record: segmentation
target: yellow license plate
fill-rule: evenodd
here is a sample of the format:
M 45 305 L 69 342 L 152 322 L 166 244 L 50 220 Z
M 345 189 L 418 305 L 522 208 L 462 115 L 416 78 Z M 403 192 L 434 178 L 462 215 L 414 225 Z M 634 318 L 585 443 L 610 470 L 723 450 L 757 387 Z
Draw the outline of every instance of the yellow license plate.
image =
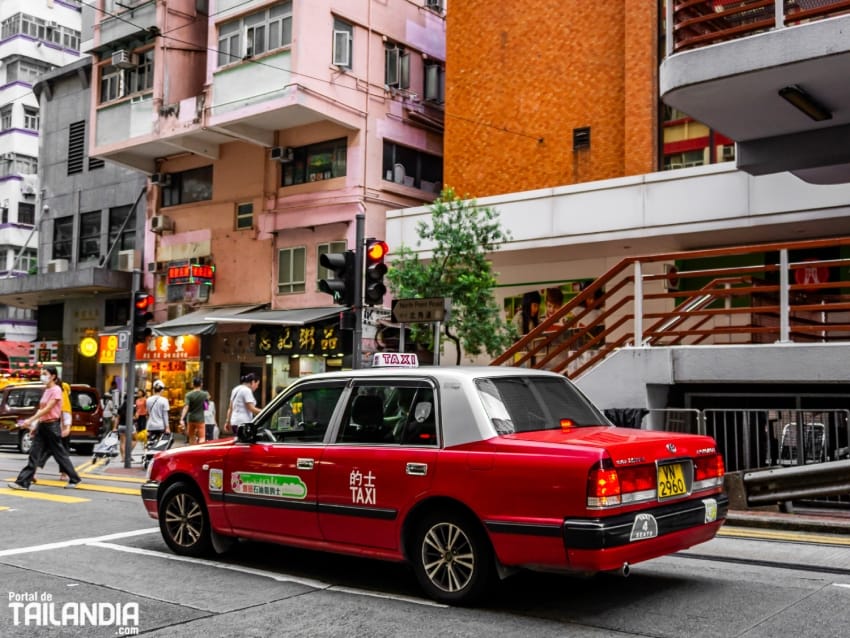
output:
M 659 465 L 657 472 L 658 498 L 663 499 L 670 498 L 686 494 L 688 490 L 682 464 L 677 463 L 673 464 Z
M 86 431 L 86 427 L 84 426 L 72 426 L 71 429 L 72 432 Z

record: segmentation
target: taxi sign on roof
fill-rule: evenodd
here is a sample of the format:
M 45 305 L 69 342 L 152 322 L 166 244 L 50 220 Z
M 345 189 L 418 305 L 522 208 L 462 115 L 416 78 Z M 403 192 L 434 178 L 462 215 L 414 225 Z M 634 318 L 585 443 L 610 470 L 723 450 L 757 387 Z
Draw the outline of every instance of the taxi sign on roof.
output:
M 401 367 L 414 368 L 419 366 L 417 355 L 412 353 L 382 353 L 374 353 L 372 367 Z

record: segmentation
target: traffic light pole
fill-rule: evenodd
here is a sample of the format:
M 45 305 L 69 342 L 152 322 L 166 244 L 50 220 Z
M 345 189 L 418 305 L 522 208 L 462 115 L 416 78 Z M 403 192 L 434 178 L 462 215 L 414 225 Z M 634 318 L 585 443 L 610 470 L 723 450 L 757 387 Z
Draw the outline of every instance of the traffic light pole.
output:
M 364 239 L 365 235 L 365 217 L 364 213 L 357 213 L 356 218 L 356 237 L 355 262 L 356 284 L 354 288 L 354 301 L 353 305 L 354 319 L 354 326 L 352 354 L 352 369 L 362 369 L 362 350 L 363 290 Z
M 135 397 L 136 373 L 135 340 L 133 336 L 135 332 L 135 294 L 141 284 L 141 270 L 134 269 L 132 275 L 132 285 L 130 299 L 130 323 L 128 371 L 124 391 L 126 411 L 125 416 L 126 426 L 124 448 L 124 468 L 130 468 L 132 464 L 131 453 L 134 445 L 133 436 L 135 430 L 133 420 Z

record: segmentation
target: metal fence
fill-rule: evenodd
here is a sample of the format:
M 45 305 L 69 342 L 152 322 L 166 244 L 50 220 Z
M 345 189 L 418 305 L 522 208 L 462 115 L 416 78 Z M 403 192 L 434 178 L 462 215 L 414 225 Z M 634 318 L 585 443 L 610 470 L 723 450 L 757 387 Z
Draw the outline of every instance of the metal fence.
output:
M 694 409 L 652 409 L 643 419 L 642 427 L 647 429 L 706 434 L 714 438 L 723 456 L 727 471 L 732 472 L 764 468 L 803 465 L 850 458 L 850 410 L 807 410 L 765 409 L 743 410 L 721 409 L 698 410 Z

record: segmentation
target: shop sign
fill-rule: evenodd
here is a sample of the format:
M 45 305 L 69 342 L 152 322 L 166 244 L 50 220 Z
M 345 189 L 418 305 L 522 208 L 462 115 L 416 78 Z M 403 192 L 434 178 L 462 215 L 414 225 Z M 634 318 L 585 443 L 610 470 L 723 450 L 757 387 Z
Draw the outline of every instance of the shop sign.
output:
M 147 342 L 136 345 L 136 361 L 182 361 L 200 358 L 200 337 L 196 335 L 181 335 L 176 337 L 166 336 L 151 337 Z
M 102 364 L 125 363 L 129 362 L 129 331 L 121 331 L 116 334 L 106 335 L 99 335 L 99 354 L 98 362 Z
M 30 360 L 39 363 L 47 363 L 59 361 L 59 341 L 39 341 L 30 343 Z
M 335 356 L 343 352 L 350 351 L 350 344 L 347 348 L 343 341 L 343 334 L 340 330 L 338 319 L 332 322 L 308 324 L 301 326 L 262 326 L 256 329 L 256 354 L 261 356 L 268 355 L 300 355 Z M 346 339 L 346 344 L 351 341 Z
M 214 285 L 215 265 L 191 264 L 169 265 L 167 272 L 167 281 L 169 285 L 176 284 L 197 284 Z
M 180 372 L 185 372 L 186 368 L 186 361 L 182 360 L 172 360 L 168 361 L 152 361 L 148 364 L 150 372 L 155 373 Z

